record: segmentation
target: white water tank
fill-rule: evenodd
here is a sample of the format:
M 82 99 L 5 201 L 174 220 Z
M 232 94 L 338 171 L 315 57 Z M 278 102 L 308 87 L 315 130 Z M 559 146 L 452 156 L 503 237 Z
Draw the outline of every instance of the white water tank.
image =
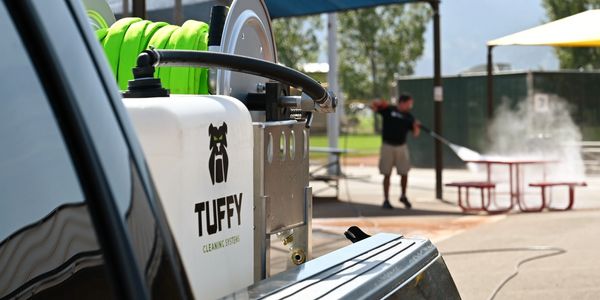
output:
M 235 98 L 224 96 L 173 95 L 165 98 L 131 98 L 123 99 L 141 143 L 170 226 L 172 230 L 195 297 L 199 299 L 214 299 L 253 284 L 253 138 L 251 118 L 247 108 Z

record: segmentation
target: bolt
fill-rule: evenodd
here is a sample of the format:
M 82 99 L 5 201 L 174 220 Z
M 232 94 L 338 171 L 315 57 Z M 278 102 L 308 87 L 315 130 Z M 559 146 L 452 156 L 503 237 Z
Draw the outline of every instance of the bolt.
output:
M 262 93 L 265 92 L 266 88 L 266 85 L 263 83 L 257 83 L 256 89 L 258 93 Z

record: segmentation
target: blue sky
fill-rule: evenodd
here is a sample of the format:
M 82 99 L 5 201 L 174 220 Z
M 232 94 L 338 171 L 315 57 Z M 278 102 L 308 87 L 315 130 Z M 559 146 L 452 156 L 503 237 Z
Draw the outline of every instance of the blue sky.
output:
M 453 75 L 471 67 L 486 62 L 486 41 L 532 27 L 546 22 L 545 12 L 539 0 L 446 0 L 441 3 L 442 41 L 442 72 L 446 75 Z M 510 63 L 514 69 L 554 70 L 558 68 L 558 62 L 551 47 L 529 46 L 503 46 L 494 49 L 494 62 Z M 422 58 L 418 61 L 415 71 L 415 75 L 422 76 L 430 76 L 433 72 L 433 60 L 432 27 L 430 23 L 426 37 L 426 48 Z

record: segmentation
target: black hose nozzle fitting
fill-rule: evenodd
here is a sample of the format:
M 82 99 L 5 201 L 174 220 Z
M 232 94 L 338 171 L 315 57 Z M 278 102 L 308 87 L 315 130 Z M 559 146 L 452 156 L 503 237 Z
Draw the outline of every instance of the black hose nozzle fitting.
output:
M 159 97 L 169 97 L 169 90 L 163 88 L 159 78 L 154 78 L 155 68 L 154 66 L 158 63 L 158 54 L 152 50 L 145 50 L 137 57 L 137 66 L 133 68 L 134 79 L 128 81 L 128 90 L 121 95 L 125 98 L 136 98 Z

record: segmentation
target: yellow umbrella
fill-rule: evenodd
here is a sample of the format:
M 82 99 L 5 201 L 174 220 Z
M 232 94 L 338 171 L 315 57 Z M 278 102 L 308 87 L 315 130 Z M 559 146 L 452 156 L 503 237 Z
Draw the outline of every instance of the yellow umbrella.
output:
M 561 19 L 545 24 L 492 40 L 487 42 L 487 46 L 514 45 L 539 45 L 569 47 L 581 47 L 600 46 L 600 9 L 590 10 Z

